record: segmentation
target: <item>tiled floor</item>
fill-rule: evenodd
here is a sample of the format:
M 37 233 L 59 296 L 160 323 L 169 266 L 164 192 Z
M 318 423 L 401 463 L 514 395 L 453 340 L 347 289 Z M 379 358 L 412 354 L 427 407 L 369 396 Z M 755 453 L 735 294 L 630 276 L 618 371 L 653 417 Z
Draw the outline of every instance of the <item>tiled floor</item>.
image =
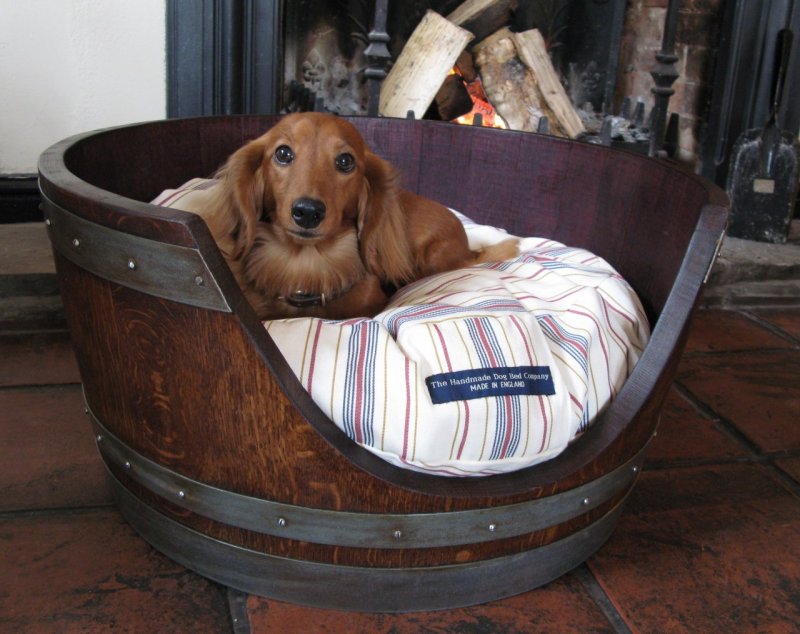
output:
M 487 633 L 502 632 L 800 632 L 800 309 L 755 312 L 704 311 L 699 313 L 645 470 L 610 541 L 582 567 L 543 588 L 491 604 L 443 612 L 394 615 L 330 612 L 235 594 L 188 571 L 153 550 L 128 527 L 113 506 L 83 409 L 78 376 L 64 332 L 0 335 L 0 632 L 301 632 L 396 633 L 427 632 Z

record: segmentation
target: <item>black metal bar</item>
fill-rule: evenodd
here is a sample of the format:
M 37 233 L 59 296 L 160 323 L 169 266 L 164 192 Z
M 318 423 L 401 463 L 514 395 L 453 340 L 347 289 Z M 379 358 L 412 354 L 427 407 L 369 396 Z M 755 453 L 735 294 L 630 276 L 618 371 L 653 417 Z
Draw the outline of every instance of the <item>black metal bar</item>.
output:
M 279 101 L 279 74 L 283 52 L 282 19 L 282 0 L 202 0 L 195 2 L 167 0 L 167 117 L 224 114 L 257 113 L 277 113 Z
M 680 5 L 680 0 L 670 0 L 667 11 L 661 49 L 656 55 L 657 62 L 651 73 L 656 85 L 651 89 L 654 96 L 653 119 L 653 126 L 651 130 L 649 156 L 656 156 L 662 151 L 669 101 L 675 90 L 671 87 L 679 76 L 675 65 L 679 58 L 675 53 L 675 40 L 678 12 Z
M 214 4 L 214 47 L 216 52 L 213 76 L 214 86 L 214 99 L 213 110 L 214 114 L 237 114 L 242 112 L 242 81 L 243 51 L 242 47 L 243 33 L 243 4 L 239 2 L 219 2 Z
M 365 72 L 368 84 L 368 116 L 375 116 L 379 115 L 379 106 L 381 83 L 388 73 L 388 67 L 391 57 L 388 47 L 390 39 L 386 29 L 388 9 L 388 0 L 376 0 L 373 23 L 373 27 L 368 36 L 369 44 L 364 53 L 368 61 L 368 66 Z

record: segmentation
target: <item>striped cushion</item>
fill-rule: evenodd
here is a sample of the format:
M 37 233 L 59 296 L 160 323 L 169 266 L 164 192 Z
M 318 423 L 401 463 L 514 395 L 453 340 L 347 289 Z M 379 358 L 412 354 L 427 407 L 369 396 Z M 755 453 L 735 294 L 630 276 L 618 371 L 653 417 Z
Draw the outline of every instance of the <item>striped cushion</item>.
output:
M 271 321 L 264 324 L 295 373 L 320 408 L 354 441 L 394 465 L 438 475 L 453 476 L 481 476 L 513 471 L 553 458 L 592 424 L 621 387 L 639 357 L 649 336 L 649 326 L 633 289 L 604 261 L 588 252 L 541 238 L 523 238 L 520 256 L 511 261 L 472 267 L 425 278 L 402 289 L 376 318 L 333 321 L 310 318 Z M 177 189 L 164 191 L 153 203 L 187 209 L 201 202 L 212 182 L 196 179 Z M 509 238 L 502 230 L 477 224 L 455 212 L 463 222 L 473 249 Z
M 355 442 L 396 466 L 447 476 L 480 476 L 512 471 L 553 458 L 590 425 L 618 391 L 638 359 L 649 335 L 648 323 L 633 289 L 605 262 L 585 250 L 569 248 L 546 239 L 525 238 L 519 258 L 497 264 L 482 265 L 425 278 L 399 291 L 384 312 L 371 319 L 329 321 L 311 318 L 269 321 L 265 325 L 290 365 L 319 407 Z M 505 233 L 464 220 L 473 248 L 509 237 Z

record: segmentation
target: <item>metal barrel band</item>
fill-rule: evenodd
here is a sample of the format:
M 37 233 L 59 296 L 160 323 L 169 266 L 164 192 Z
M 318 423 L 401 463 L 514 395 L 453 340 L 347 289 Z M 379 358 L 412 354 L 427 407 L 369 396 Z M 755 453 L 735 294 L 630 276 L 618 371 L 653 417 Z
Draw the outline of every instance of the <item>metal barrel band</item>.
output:
M 81 218 L 44 197 L 44 210 L 50 238 L 55 250 L 76 265 L 102 278 L 146 294 L 198 307 L 224 312 L 232 312 L 229 305 L 199 250 L 156 241 L 115 230 Z
M 560 540 L 525 552 L 467 563 L 415 568 L 377 568 L 340 565 L 281 557 L 248 549 L 207 536 L 167 517 L 143 502 L 112 476 L 112 484 L 121 512 L 138 533 L 155 548 L 179 563 L 210 579 L 242 591 L 309 606 L 345 610 L 396 612 L 448 609 L 496 600 L 524 592 L 548 583 L 576 567 L 600 548 L 611 535 L 627 496 L 594 523 Z
M 194 480 L 156 463 L 127 446 L 106 429 L 87 407 L 96 430 L 98 449 L 106 462 L 123 469 L 126 475 L 150 491 L 191 512 L 222 523 L 257 532 L 296 540 L 329 545 L 392 549 L 440 547 L 500 540 L 543 530 L 584 514 L 619 495 L 632 486 L 644 460 L 644 450 L 613 471 L 579 487 L 547 497 L 509 505 L 449 512 L 404 514 L 355 512 L 313 508 L 267 500 L 222 489 Z

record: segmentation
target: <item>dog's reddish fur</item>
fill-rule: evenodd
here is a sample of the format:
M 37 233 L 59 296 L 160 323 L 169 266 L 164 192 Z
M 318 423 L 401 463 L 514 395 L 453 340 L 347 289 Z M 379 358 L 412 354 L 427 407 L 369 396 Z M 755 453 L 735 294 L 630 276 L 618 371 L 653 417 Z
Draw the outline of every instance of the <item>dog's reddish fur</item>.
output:
M 233 153 L 218 176 L 220 182 L 202 209 L 193 209 L 203 216 L 246 296 L 262 319 L 299 316 L 318 316 L 337 319 L 375 315 L 388 301 L 383 287 L 402 285 L 428 275 L 484 261 L 502 260 L 517 255 L 516 241 L 508 241 L 480 252 L 470 251 L 462 224 L 442 205 L 399 188 L 396 169 L 368 149 L 357 130 L 345 120 L 318 112 L 288 115 L 264 135 Z M 324 206 L 324 217 L 315 227 L 301 227 L 293 217 L 293 208 L 301 198 Z M 326 306 L 296 308 L 283 298 L 298 291 L 310 294 L 327 294 Z

